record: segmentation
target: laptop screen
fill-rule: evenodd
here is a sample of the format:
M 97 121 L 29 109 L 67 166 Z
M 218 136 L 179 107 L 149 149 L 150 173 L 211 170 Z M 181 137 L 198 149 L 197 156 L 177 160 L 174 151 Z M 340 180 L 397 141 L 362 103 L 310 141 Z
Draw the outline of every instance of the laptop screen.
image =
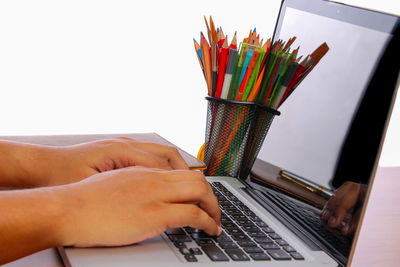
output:
M 306 0 L 283 0 L 274 35 L 274 41 L 281 40 L 286 41 L 295 35 L 296 40 L 292 47 L 300 47 L 298 54 L 306 56 L 325 41 L 329 47 L 329 51 L 280 108 L 281 115 L 275 117 L 259 153 L 258 159 L 269 163 L 314 183 L 336 191 L 336 205 L 341 200 L 349 207 L 346 219 L 337 229 L 352 243 L 367 190 L 369 181 L 374 169 L 395 93 L 399 70 L 398 56 L 399 38 L 399 17 L 326 1 Z M 353 219 L 355 227 L 345 234 L 340 230 Z M 343 254 L 345 259 L 341 262 L 346 263 L 350 253 L 351 245 Z M 330 214 L 324 221 L 329 225 L 329 218 L 335 217 Z
M 276 117 L 268 133 L 258 156 L 259 159 L 266 161 L 328 188 L 338 187 L 340 181 L 334 186 L 338 170 L 348 169 L 338 164 L 348 164 L 339 160 L 349 149 L 345 147 L 347 138 L 351 137 L 352 127 L 356 118 L 363 119 L 356 116 L 363 101 L 374 101 L 367 98 L 366 92 L 370 81 L 375 71 L 377 63 L 392 35 L 392 31 L 397 22 L 397 17 L 322 1 L 296 1 L 290 0 L 283 3 L 273 40 L 281 39 L 285 41 L 294 36 L 298 37 L 292 47 L 300 46 L 299 55 L 305 56 L 312 53 L 314 49 L 324 42 L 328 43 L 329 51 L 280 108 L 281 116 Z M 363 151 L 372 150 L 372 166 L 376 155 L 376 147 L 379 146 L 380 137 L 376 136 L 363 146 Z M 352 178 L 363 181 L 367 180 L 368 173 Z M 374 120 L 386 121 L 386 115 L 379 117 L 375 116 Z M 375 105 L 388 105 L 384 103 L 377 102 L 371 107 L 380 108 Z M 390 96 L 390 92 L 381 92 Z

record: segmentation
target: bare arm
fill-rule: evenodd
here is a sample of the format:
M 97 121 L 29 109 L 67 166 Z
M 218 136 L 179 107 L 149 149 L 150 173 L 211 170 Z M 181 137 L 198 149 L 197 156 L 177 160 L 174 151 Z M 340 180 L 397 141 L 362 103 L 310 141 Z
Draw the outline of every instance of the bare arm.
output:
M 187 165 L 179 153 L 176 148 L 153 143 L 141 142 L 128 138 L 116 138 L 114 139 L 104 140 L 63 147 L 36 145 L 6 141 L 0 141 L 0 187 L 33 187 L 64 184 L 79 181 L 85 178 L 98 173 L 115 169 L 132 166 L 140 166 L 164 169 L 168 170 L 177 169 L 188 169 Z
M 217 201 L 204 177 L 200 172 L 183 170 L 170 171 L 137 167 L 132 167 L 111 171 L 94 175 L 82 181 L 70 184 L 43 188 L 0 192 L 0 252 L 0 265 L 40 250 L 52 247 L 69 245 L 78 246 L 106 246 L 131 244 L 156 236 L 170 227 L 190 226 L 202 229 L 211 235 L 218 235 L 221 231 L 219 225 L 220 213 Z

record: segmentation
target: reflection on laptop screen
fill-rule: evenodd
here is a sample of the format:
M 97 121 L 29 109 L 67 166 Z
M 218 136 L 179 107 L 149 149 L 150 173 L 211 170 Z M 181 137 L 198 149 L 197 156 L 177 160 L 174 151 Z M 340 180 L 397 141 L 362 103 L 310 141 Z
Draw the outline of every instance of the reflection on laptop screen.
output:
M 310 53 L 323 42 L 327 43 L 330 49 L 318 65 L 280 108 L 282 115 L 276 117 L 261 149 L 258 158 L 288 170 L 328 188 L 334 176 L 338 160 L 355 115 L 364 95 L 372 74 L 386 44 L 390 38 L 394 23 L 388 25 L 387 21 L 377 22 L 373 25 L 355 15 L 351 22 L 348 14 L 341 15 L 339 10 L 336 17 L 328 13 L 324 16 L 324 10 L 318 10 L 318 5 L 313 5 L 312 9 L 305 11 L 293 7 L 292 1 L 287 1 L 287 7 L 281 10 L 280 23 L 276 30 L 274 39 L 288 40 L 292 36 L 298 37 L 292 47 L 300 46 L 300 55 L 306 55 Z
M 352 199 L 350 194 L 357 193 L 358 204 L 345 203 L 352 206 L 355 213 L 348 213 L 348 219 L 339 225 L 336 237 L 329 239 L 325 233 L 325 228 L 330 231 L 329 218 L 336 217 L 331 214 L 322 223 L 318 220 L 311 221 L 307 219 L 307 212 L 295 213 L 296 217 L 302 217 L 308 227 L 333 247 L 332 251 L 339 251 L 337 258 L 343 265 L 347 262 L 354 237 L 355 228 L 343 237 L 343 227 L 353 218 L 358 218 L 356 212 L 361 210 L 370 177 L 373 171 L 395 91 L 395 85 L 398 75 L 398 64 L 392 55 L 398 41 L 399 21 L 398 17 L 350 7 L 343 5 L 321 1 L 299 1 L 289 0 L 283 2 L 273 40 L 287 40 L 294 36 L 298 37 L 292 47 L 300 46 L 299 55 L 308 55 L 324 41 L 329 47 L 329 51 L 281 107 L 281 116 L 276 117 L 268 133 L 258 156 L 259 159 L 291 172 L 316 184 L 332 189 L 342 189 L 343 199 Z M 350 191 L 350 186 L 344 190 L 349 184 L 356 189 Z

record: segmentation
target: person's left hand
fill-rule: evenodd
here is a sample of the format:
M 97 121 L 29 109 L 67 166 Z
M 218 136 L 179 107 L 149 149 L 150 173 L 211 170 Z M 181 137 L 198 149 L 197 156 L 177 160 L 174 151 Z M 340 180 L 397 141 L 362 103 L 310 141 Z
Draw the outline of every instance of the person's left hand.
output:
M 70 146 L 59 147 L 47 146 L 39 146 L 30 167 L 30 173 L 36 182 L 36 186 L 45 186 L 72 183 L 83 179 L 95 174 L 111 170 L 132 166 L 141 166 L 168 170 L 177 169 L 188 169 L 188 167 L 176 148 L 160 144 L 137 141 L 126 137 L 97 141 Z
M 326 221 L 327 225 L 333 228 L 341 228 L 342 235 L 348 235 L 352 234 L 355 230 L 358 224 L 360 218 L 362 205 L 365 198 L 366 190 L 367 186 L 366 185 L 348 181 L 346 181 L 342 186 L 337 189 L 332 197 L 328 200 L 323 209 L 321 215 L 322 220 Z

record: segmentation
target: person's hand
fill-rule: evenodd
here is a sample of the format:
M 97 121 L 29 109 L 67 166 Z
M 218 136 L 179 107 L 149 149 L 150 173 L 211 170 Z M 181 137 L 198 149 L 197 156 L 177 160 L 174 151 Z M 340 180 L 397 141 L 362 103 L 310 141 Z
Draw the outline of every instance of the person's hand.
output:
M 138 167 L 131 167 L 97 174 L 76 183 L 54 187 L 57 195 L 67 206 L 61 229 L 62 233 L 62 244 L 74 246 L 111 246 L 132 244 L 158 235 L 170 228 L 189 226 L 201 229 L 211 235 L 217 235 L 221 233 L 220 222 L 220 210 L 216 199 L 210 186 L 201 172 L 196 171 L 180 170 L 169 171 Z
M 354 232 L 357 226 L 358 222 L 360 218 L 361 209 L 365 196 L 367 186 L 362 184 L 347 181 L 340 187 L 336 190 L 333 196 L 329 199 L 325 205 L 321 214 L 322 219 L 327 222 L 328 226 L 335 228 L 341 227 L 342 235 L 348 235 Z M 356 209 L 356 204 L 358 206 Z
M 116 169 L 132 166 L 139 166 L 163 169 L 167 170 L 178 169 L 188 169 L 188 167 L 176 148 L 154 143 L 141 142 L 125 137 L 112 139 L 97 141 L 70 146 L 59 147 L 47 146 L 38 146 L 34 158 L 31 163 L 29 172 L 33 177 L 33 181 L 37 181 L 37 186 L 48 185 L 57 185 L 76 182 L 95 174 Z

